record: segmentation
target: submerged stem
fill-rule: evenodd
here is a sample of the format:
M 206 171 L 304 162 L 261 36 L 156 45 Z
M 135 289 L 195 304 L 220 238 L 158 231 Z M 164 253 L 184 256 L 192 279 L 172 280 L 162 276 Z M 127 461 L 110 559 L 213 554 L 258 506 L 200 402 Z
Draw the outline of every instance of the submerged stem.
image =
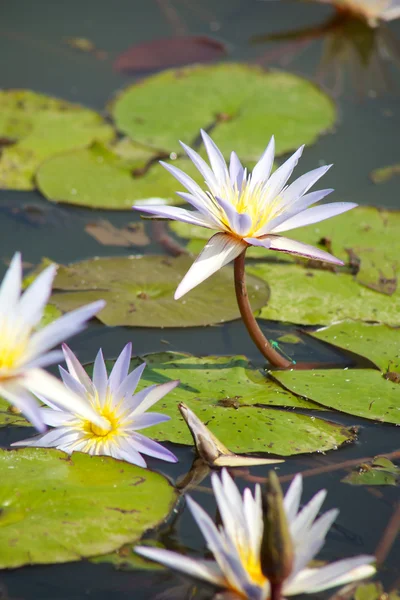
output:
M 246 249 L 234 260 L 234 275 L 236 296 L 241 316 L 250 336 L 255 344 L 263 355 L 269 362 L 272 366 L 284 369 L 293 368 L 294 364 L 282 356 L 275 350 L 263 334 L 254 316 L 249 302 L 245 276 L 245 259 Z

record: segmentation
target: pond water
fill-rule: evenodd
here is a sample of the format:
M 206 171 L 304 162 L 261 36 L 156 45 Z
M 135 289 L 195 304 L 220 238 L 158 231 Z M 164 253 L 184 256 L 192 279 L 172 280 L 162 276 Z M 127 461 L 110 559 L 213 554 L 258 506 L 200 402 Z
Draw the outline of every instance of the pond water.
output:
M 299 44 L 290 41 L 250 44 L 250 38 L 314 26 L 328 20 L 331 8 L 312 3 L 246 0 L 176 0 L 169 2 L 161 0 L 93 0 L 64 2 L 15 0 L 2 6 L 0 30 L 0 84 L 2 88 L 26 88 L 83 104 L 101 112 L 115 93 L 136 79 L 113 70 L 112 61 L 121 52 L 133 44 L 182 32 L 214 35 L 228 44 L 229 60 L 258 62 L 313 78 L 323 50 L 323 37 Z M 335 188 L 335 199 L 389 208 L 400 208 L 398 178 L 375 186 L 368 177 L 372 169 L 399 162 L 398 133 L 400 129 L 399 92 L 400 74 L 389 64 L 390 87 L 376 95 L 376 80 L 366 82 L 365 93 L 359 92 L 360 72 L 344 69 L 343 78 L 334 84 L 339 117 L 334 133 L 322 137 L 307 149 L 301 167 L 303 172 L 325 162 L 334 162 L 334 167 L 326 177 L 325 186 Z M 109 219 L 116 227 L 141 219 L 138 213 L 98 211 L 48 203 L 38 192 L 0 190 L 0 245 L 1 269 L 5 271 L 5 262 L 19 248 L 25 261 L 36 265 L 44 255 L 64 264 L 93 256 L 129 255 L 133 249 L 102 246 L 84 231 L 85 224 L 99 218 Z M 162 598 L 212 598 L 212 592 L 198 587 L 196 592 L 179 577 L 166 571 L 118 571 L 110 564 L 97 565 L 84 561 L 62 565 L 27 567 L 2 573 L 1 580 L 6 598 L 32 600 L 131 598 L 135 600 Z M 340 515 L 321 554 L 323 560 L 375 552 L 398 500 L 398 488 L 389 486 L 376 488 L 338 484 L 347 470 L 328 471 L 310 475 L 305 478 L 305 495 L 307 499 L 320 488 L 327 487 L 329 494 L 324 508 L 340 507 Z M 170 350 L 202 354 L 244 354 L 259 368 L 263 363 L 239 320 L 215 327 L 179 329 L 109 328 L 94 322 L 70 344 L 83 362 L 91 361 L 100 346 L 108 358 L 115 357 L 126 342 L 132 341 L 135 354 Z M 358 440 L 330 453 L 291 457 L 276 470 L 282 476 L 352 460 L 393 452 L 398 448 L 399 434 L 395 427 L 332 412 L 326 416 L 335 422 L 359 427 Z M 159 538 L 166 546 L 202 558 L 206 548 L 189 512 L 182 504 L 171 523 L 149 537 Z M 195 457 L 193 448 L 169 444 L 180 460 L 173 466 L 149 459 L 149 467 L 159 471 L 174 481 L 188 472 Z M 347 364 L 345 358 L 317 342 L 307 342 L 296 355 L 297 361 L 315 357 L 327 363 Z M 400 544 L 396 541 L 379 576 L 387 589 L 399 585 L 399 562 Z M 109 55 L 104 61 L 65 44 L 65 38 L 87 38 Z M 216 511 L 208 477 L 190 493 L 211 515 Z M 26 435 L 26 430 L 0 429 L 0 444 L 5 447 Z M 264 321 L 263 328 L 271 339 L 294 329 L 289 326 Z M 237 481 L 242 488 L 250 476 L 265 477 L 267 467 L 254 467 L 240 472 Z M 165 252 L 159 243 L 153 242 L 137 251 L 147 254 Z M 391 33 L 400 40 L 400 20 L 390 25 Z M 22 209 L 33 204 L 40 219 Z

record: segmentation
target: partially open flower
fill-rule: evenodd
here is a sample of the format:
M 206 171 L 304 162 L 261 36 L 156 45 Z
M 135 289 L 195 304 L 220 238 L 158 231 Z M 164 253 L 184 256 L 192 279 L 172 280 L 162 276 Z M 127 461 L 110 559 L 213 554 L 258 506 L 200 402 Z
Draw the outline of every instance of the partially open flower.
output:
M 219 529 L 204 510 L 195 502 L 188 497 L 189 507 L 206 540 L 215 560 L 204 560 L 192 559 L 167 550 L 147 547 L 136 547 L 135 551 L 146 558 L 156 561 L 196 579 L 201 580 L 250 600 L 266 600 L 270 599 L 271 585 L 262 568 L 261 550 L 264 528 L 261 489 L 256 485 L 254 497 L 249 488 L 244 489 L 243 498 L 227 471 L 223 470 L 221 480 L 216 474 L 212 474 L 212 483 L 222 523 Z M 327 532 L 338 514 L 338 510 L 331 510 L 317 518 L 320 509 L 326 495 L 324 489 L 317 493 L 308 504 L 299 510 L 302 487 L 302 476 L 296 475 L 285 496 L 284 506 L 294 553 L 293 565 L 283 585 L 283 595 L 288 596 L 306 593 L 313 593 L 368 577 L 375 573 L 375 568 L 371 564 L 376 558 L 366 555 L 338 561 L 320 568 L 306 567 L 323 546 Z
M 47 366 L 59 360 L 62 355 L 61 351 L 50 351 L 53 347 L 82 330 L 91 318 L 104 307 L 105 301 L 98 301 L 66 314 L 42 329 L 35 331 L 36 327 L 42 318 L 45 306 L 51 293 L 52 284 L 57 266 L 52 265 L 45 269 L 22 295 L 22 266 L 20 253 L 16 253 L 13 258 L 0 286 L 0 395 L 23 413 L 39 431 L 43 431 L 45 427 L 37 402 L 33 395 L 45 394 L 50 400 L 57 401 L 59 406 L 79 410 L 88 418 L 92 418 L 98 425 L 103 421 L 81 398 L 63 386 L 56 378 L 44 371 L 42 367 Z
M 108 376 L 101 349 L 95 359 L 92 381 L 72 351 L 64 344 L 63 349 L 68 371 L 60 367 L 60 372 L 66 389 L 78 395 L 86 406 L 103 421 L 100 427 L 74 406 L 69 410 L 65 408 L 61 410 L 54 401 L 50 402 L 44 395 L 40 397 L 50 408 L 40 408 L 42 420 L 54 429 L 40 436 L 18 442 L 12 445 L 23 446 L 55 447 L 70 454 L 74 451 L 86 452 L 92 455 L 108 455 L 146 468 L 146 463 L 141 454 L 145 454 L 170 462 L 177 462 L 175 455 L 161 445 L 138 432 L 145 428 L 171 419 L 167 415 L 145 412 L 180 383 L 172 381 L 159 385 L 153 385 L 134 394 L 146 364 L 142 364 L 128 374 L 131 357 L 131 346 L 129 342 L 121 352 L 109 376 Z
M 342 261 L 315 247 L 281 236 L 282 232 L 321 221 L 356 207 L 354 203 L 338 202 L 310 208 L 334 190 L 328 189 L 308 193 L 309 189 L 326 173 L 330 166 L 320 167 L 302 176 L 289 185 L 287 183 L 303 152 L 303 146 L 272 174 L 275 146 L 273 137 L 251 174 L 244 168 L 236 154 L 232 151 L 229 169 L 219 149 L 208 135 L 202 130 L 203 141 L 207 151 L 211 167 L 192 149 L 182 143 L 184 149 L 204 178 L 208 189 L 204 190 L 180 169 L 165 163 L 161 163 L 189 191 L 178 194 L 196 209 L 191 211 L 177 207 L 164 206 L 132 207 L 157 217 L 176 220 L 218 231 L 210 239 L 203 250 L 177 288 L 175 298 L 179 298 L 238 256 L 250 245 L 259 246 L 269 249 L 342 265 Z

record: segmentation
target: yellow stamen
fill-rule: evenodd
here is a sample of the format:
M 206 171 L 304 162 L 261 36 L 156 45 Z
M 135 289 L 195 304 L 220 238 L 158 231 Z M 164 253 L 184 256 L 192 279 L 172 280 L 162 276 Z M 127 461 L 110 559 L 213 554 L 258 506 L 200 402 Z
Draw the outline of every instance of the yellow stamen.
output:
M 17 341 L 10 336 L 4 335 L 0 341 L 0 371 L 6 372 L 15 368 L 18 364 L 21 358 L 24 354 L 26 350 L 27 343 L 26 339 Z
M 99 406 L 95 408 L 103 418 L 103 425 L 99 426 L 89 421 L 83 421 L 82 427 L 87 436 L 88 439 L 95 443 L 98 441 L 109 441 L 117 435 L 121 435 L 120 429 L 121 421 L 117 413 L 116 408 L 111 406 L 111 403 L 107 403 L 104 407 L 100 408 Z

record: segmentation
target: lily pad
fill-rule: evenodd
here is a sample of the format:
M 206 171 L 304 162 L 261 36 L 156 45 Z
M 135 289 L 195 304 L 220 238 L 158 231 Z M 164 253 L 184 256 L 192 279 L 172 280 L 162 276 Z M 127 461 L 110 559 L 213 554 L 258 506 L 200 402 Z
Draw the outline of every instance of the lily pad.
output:
M 96 316 L 104 323 L 111 326 L 176 327 L 202 326 L 229 321 L 240 317 L 234 292 L 232 268 L 224 268 L 182 300 L 174 300 L 173 295 L 179 282 L 192 263 L 190 257 L 169 258 L 165 256 L 148 255 L 91 259 L 66 266 L 60 266 L 55 279 L 53 289 L 63 293 L 53 293 L 50 302 L 64 312 L 68 311 L 100 298 L 107 300 L 107 306 Z M 268 297 L 268 286 L 255 277 L 249 277 L 248 282 L 250 299 L 254 310 L 264 305 Z
M 393 325 L 400 325 L 400 292 L 390 297 L 376 292 L 358 284 L 351 275 L 341 272 L 336 273 L 317 269 L 309 269 L 299 265 L 286 264 L 260 263 L 247 266 L 247 272 L 257 276 L 270 285 L 271 293 L 268 304 L 261 309 L 260 317 L 267 319 L 283 321 L 306 325 L 328 325 L 335 322 L 348 319 L 382 322 Z
M 354 321 L 345 321 L 330 326 L 313 333 L 312 336 L 368 358 L 380 368 L 383 372 L 400 372 L 400 329 L 381 324 L 371 324 Z
M 180 204 L 184 202 L 176 193 L 180 186 L 175 180 L 158 162 L 148 163 L 148 150 L 142 156 L 130 147 L 116 149 L 97 143 L 89 148 L 63 154 L 53 157 L 41 165 L 36 176 L 38 188 L 47 199 L 53 202 L 60 202 L 94 208 L 114 210 L 127 210 L 136 204 Z M 201 177 L 190 160 L 178 159 L 173 163 L 199 181 Z
M 360 465 L 357 471 L 354 471 L 342 479 L 341 481 L 352 485 L 388 485 L 397 486 L 400 480 L 400 467 L 397 466 L 388 459 L 384 457 L 377 457 L 370 463 Z
M 166 569 L 160 564 L 146 559 L 138 555 L 131 544 L 127 544 L 118 549 L 117 551 L 103 555 L 93 557 L 89 561 L 95 564 L 104 563 L 110 563 L 118 570 L 124 571 L 141 570 L 158 571 Z M 143 545 L 160 548 L 164 547 L 161 544 L 150 539 L 146 539 Z
M 18 413 L 17 409 L 13 408 L 7 401 L 0 397 L 0 427 L 5 427 L 11 425 L 19 427 L 32 427 L 31 423 L 30 423 L 24 418 L 22 414 Z
M 332 369 L 328 370 L 272 372 L 275 379 L 288 390 L 303 397 L 318 403 L 324 407 L 371 420 L 396 424 L 400 424 L 400 406 L 399 401 L 400 385 L 385 378 L 381 372 L 373 369 L 349 369 L 341 370 Z
M 46 159 L 60 153 L 88 146 L 96 140 L 106 142 L 113 139 L 115 135 L 114 129 L 97 113 L 84 107 L 28 90 L 0 90 L 0 136 L 5 144 L 0 157 L 0 188 L 27 190 L 34 188 L 33 176 L 38 166 Z
M 165 519 L 172 510 L 177 498 L 177 492 L 162 475 L 106 457 L 94 457 L 76 452 L 71 458 L 59 451 L 46 449 L 24 449 L 13 451 L 0 450 L 0 474 L 2 482 L 0 526 L 0 568 L 13 568 L 28 564 L 35 564 L 67 562 L 113 551 L 124 544 L 137 541 L 147 529 L 153 528 Z
M 377 184 L 386 182 L 396 175 L 400 175 L 400 163 L 392 165 L 375 169 L 371 172 L 370 176 L 373 182 Z
M 259 67 L 233 63 L 222 63 L 212 66 L 194 66 L 169 70 L 140 81 L 123 91 L 112 104 L 111 111 L 118 129 L 135 140 L 166 153 L 181 151 L 178 140 L 191 144 L 197 138 L 200 128 L 208 128 L 213 124 L 213 139 L 227 158 L 233 148 L 245 162 L 258 160 L 272 134 L 276 135 L 278 153 L 282 154 L 298 147 L 303 143 L 309 144 L 315 141 L 317 136 L 333 126 L 336 114 L 334 105 L 330 98 L 309 81 L 288 73 L 266 71 Z
M 141 379 L 140 388 L 178 378 L 182 383 L 159 403 L 159 409 L 172 418 L 169 422 L 148 428 L 148 434 L 155 439 L 189 445 L 193 444 L 192 436 L 178 409 L 178 403 L 184 402 L 229 450 L 236 453 L 271 453 L 282 456 L 335 449 L 344 443 L 354 440 L 354 433 L 342 426 L 315 417 L 296 413 L 291 410 L 281 410 L 267 406 L 293 406 L 313 408 L 311 403 L 304 404 L 301 400 L 293 396 L 288 396 L 270 382 L 258 371 L 252 368 L 244 357 L 198 357 L 175 353 L 157 353 L 131 360 L 132 367 L 145 360 L 147 366 Z M 107 366 L 110 370 L 114 362 L 107 360 Z M 89 374 L 93 366 L 87 366 Z

